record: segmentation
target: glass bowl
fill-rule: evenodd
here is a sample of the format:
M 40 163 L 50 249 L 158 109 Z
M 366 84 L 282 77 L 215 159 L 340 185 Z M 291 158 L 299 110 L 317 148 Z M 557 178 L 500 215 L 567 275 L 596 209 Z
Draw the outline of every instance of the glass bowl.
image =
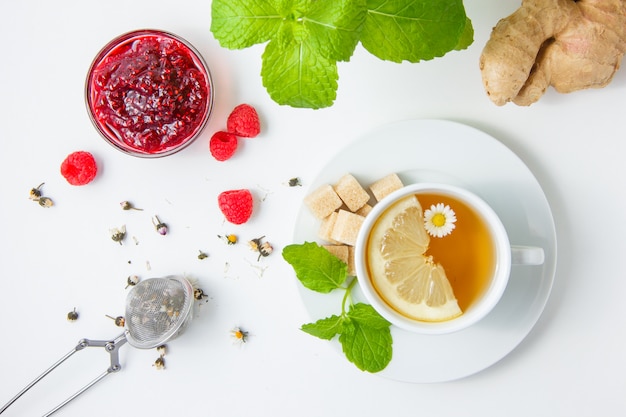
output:
M 117 149 L 129 155 L 147 158 L 161 157 L 173 154 L 185 148 L 199 136 L 208 120 L 213 107 L 214 91 L 209 69 L 199 52 L 185 40 L 178 36 L 161 30 L 143 29 L 122 34 L 103 47 L 92 62 L 87 75 L 85 91 L 86 104 L 91 121 L 104 139 Z

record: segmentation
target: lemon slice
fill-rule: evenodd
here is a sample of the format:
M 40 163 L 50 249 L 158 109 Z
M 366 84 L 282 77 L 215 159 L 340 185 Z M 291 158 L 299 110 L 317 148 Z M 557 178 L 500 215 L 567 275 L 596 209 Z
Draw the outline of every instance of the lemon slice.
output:
M 425 254 L 429 246 L 430 238 L 424 227 L 423 212 L 417 197 L 413 195 L 404 198 L 387 209 L 373 226 L 368 243 L 367 251 L 372 282 L 377 291 L 388 304 L 403 315 L 417 320 L 432 322 L 449 320 L 462 314 L 451 286 L 444 269 L 440 264 L 436 264 L 431 257 Z

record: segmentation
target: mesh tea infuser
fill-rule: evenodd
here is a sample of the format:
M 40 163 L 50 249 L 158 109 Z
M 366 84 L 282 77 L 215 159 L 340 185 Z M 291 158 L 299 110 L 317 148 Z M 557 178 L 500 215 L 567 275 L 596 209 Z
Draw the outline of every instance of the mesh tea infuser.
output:
M 83 339 L 69 352 L 28 385 L 0 409 L 0 415 L 18 399 L 38 382 L 75 353 L 87 347 L 102 347 L 110 354 L 110 365 L 107 370 L 45 415 L 50 416 L 108 375 L 121 370 L 118 352 L 119 348 L 127 342 L 132 346 L 142 349 L 149 349 L 159 346 L 176 337 L 181 333 L 192 318 L 193 296 L 193 287 L 186 279 L 174 276 L 147 279 L 135 285 L 130 291 L 126 299 L 125 318 L 125 332 L 112 340 L 97 340 Z

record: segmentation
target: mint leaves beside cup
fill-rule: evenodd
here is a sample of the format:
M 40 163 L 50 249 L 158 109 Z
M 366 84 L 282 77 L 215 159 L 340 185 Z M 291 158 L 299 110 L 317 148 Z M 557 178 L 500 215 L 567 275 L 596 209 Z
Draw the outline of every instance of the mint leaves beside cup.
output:
M 280 105 L 317 109 L 331 106 L 336 98 L 338 75 L 337 62 L 348 61 L 359 43 L 369 52 L 380 59 L 395 62 L 417 62 L 443 56 L 450 51 L 466 49 L 473 41 L 473 27 L 466 15 L 462 0 L 315 0 L 272 0 L 268 1 L 246 0 L 213 0 L 211 31 L 222 47 L 233 49 L 242 49 L 257 44 L 267 43 L 262 59 L 261 77 L 264 85 L 272 99 Z
M 313 323 L 304 324 L 301 329 L 307 333 L 322 339 L 330 340 L 337 336 L 345 356 L 361 370 L 374 373 L 382 370 L 390 363 L 392 356 L 392 339 L 390 329 L 390 323 L 376 312 L 370 305 L 361 303 L 353 303 L 351 296 L 351 291 L 357 281 L 354 277 L 348 278 L 347 271 L 347 265 L 318 244 L 309 242 L 301 244 L 294 244 L 284 247 L 282 254 L 284 259 L 293 267 L 297 277 L 306 288 L 321 293 L 329 293 L 335 290 L 344 290 L 345 294 L 342 301 L 340 314 L 321 319 Z

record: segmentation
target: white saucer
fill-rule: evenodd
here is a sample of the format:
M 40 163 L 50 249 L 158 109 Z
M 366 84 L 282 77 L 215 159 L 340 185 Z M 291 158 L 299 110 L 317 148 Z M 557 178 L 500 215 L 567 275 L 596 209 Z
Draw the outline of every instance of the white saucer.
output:
M 447 335 L 418 335 L 393 327 L 393 358 L 387 368 L 377 374 L 395 380 L 418 383 L 442 382 L 466 377 L 489 367 L 510 353 L 527 335 L 540 317 L 551 291 L 556 268 L 556 234 L 551 210 L 541 187 L 528 167 L 510 150 L 494 138 L 474 128 L 454 122 L 439 120 L 412 120 L 383 126 L 363 136 L 334 156 L 310 185 L 310 191 L 325 183 L 332 184 L 346 173 L 351 173 L 365 186 L 392 172 L 397 173 L 405 184 L 421 181 L 435 181 L 464 186 L 480 196 L 489 203 L 500 216 L 509 234 L 512 244 L 540 246 L 545 249 L 545 263 L 541 266 L 514 266 L 508 287 L 498 306 L 484 319 L 469 329 Z M 342 291 L 336 291 L 330 294 L 319 294 L 300 286 L 301 296 L 312 322 L 340 312 Z M 313 217 L 306 206 L 302 205 L 295 224 L 294 242 L 317 241 L 318 220 Z M 359 290 L 353 292 L 356 301 L 365 301 Z M 338 341 L 332 341 L 342 355 Z

